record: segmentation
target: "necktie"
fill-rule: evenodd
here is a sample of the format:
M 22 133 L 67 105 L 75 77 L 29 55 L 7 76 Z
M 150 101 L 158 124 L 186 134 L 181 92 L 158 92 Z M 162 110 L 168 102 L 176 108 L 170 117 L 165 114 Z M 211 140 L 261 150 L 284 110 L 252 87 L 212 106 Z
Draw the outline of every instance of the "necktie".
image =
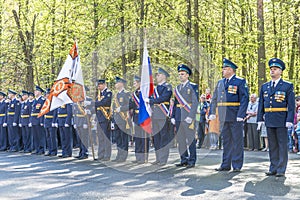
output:
M 271 90 L 274 91 L 275 86 L 275 82 L 272 82 L 272 85 Z
M 225 81 L 225 85 L 227 85 L 229 81 L 229 79 L 226 79 Z

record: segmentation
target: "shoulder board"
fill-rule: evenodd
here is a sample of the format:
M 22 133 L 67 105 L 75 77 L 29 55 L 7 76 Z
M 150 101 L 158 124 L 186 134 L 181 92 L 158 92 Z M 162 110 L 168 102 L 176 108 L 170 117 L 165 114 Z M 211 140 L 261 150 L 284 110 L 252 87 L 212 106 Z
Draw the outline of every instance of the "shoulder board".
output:
M 293 84 L 291 82 L 283 80 L 283 83 L 289 84 Z
M 111 90 L 107 89 L 106 92 L 111 92 Z
M 189 83 L 193 86 L 197 86 L 197 84 L 192 82 Z
M 237 76 L 236 75 L 236 79 L 243 80 L 244 80 L 244 78 Z
M 45 98 L 43 97 L 40 98 L 43 100 L 45 100 Z

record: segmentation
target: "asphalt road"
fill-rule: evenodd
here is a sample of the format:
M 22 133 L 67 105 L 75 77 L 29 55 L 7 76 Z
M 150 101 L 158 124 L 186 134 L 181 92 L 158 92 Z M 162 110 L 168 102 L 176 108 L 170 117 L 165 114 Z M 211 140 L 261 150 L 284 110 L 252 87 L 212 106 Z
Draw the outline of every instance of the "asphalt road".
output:
M 169 161 L 167 165 L 160 167 L 148 163 L 140 165 L 132 163 L 134 159 L 134 152 L 130 149 L 128 161 L 124 163 L 116 163 L 109 161 L 104 162 L 94 161 L 91 157 L 86 160 L 77 160 L 74 158 L 63 158 L 40 156 L 27 154 L 0 152 L 0 199 L 97 199 L 144 199 L 148 200 L 157 199 L 236 199 L 263 200 L 276 199 L 280 200 L 285 199 L 300 199 L 300 156 L 295 154 L 289 154 L 289 162 L 286 176 L 278 178 L 274 177 L 265 177 L 264 172 L 268 170 L 269 161 L 267 152 L 255 152 L 245 151 L 245 163 L 241 173 L 225 172 L 215 172 L 213 169 L 219 166 L 221 160 L 222 150 L 217 150 L 197 149 L 198 159 L 195 168 L 188 169 L 184 168 L 177 168 L 174 164 L 179 162 L 179 157 L 176 148 L 172 148 Z M 154 153 L 153 150 L 150 154 L 149 162 L 154 162 Z M 113 150 L 113 159 L 117 150 Z M 75 156 L 78 150 L 74 150 Z

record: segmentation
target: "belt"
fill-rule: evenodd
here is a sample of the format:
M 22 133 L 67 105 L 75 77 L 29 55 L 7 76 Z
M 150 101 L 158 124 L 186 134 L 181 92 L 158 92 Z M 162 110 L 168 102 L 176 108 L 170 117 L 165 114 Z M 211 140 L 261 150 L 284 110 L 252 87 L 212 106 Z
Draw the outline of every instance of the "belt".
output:
M 107 107 L 101 106 L 96 108 L 98 109 L 96 110 L 101 110 L 101 107 L 105 109 L 110 109 L 110 107 Z
M 81 114 L 76 114 L 76 117 L 85 117 L 85 115 Z
M 159 105 L 163 104 L 167 105 L 171 104 L 168 102 L 161 102 L 163 103 L 155 104 L 153 105 Z
M 240 106 L 240 102 L 220 102 L 216 104 L 218 105 L 216 106 Z
M 9 112 L 6 114 L 10 115 L 14 115 L 16 113 L 14 112 Z
M 287 111 L 287 108 L 285 107 L 280 108 L 276 108 L 270 107 L 272 108 L 265 108 L 264 111 L 267 112 L 280 112 Z
M 38 116 L 39 113 L 32 113 L 31 116 Z
M 21 115 L 21 118 L 27 118 L 31 116 L 28 115 Z
M 5 114 L 0 114 L 0 117 L 5 116 Z
M 58 117 L 67 117 L 69 115 L 67 114 L 58 114 Z
M 177 104 L 176 107 L 180 107 L 179 108 L 187 106 L 188 105 Z M 191 106 L 191 104 L 187 104 L 190 106 Z
M 135 110 L 135 113 L 139 113 L 139 110 Z
M 45 115 L 45 118 L 50 119 L 54 118 L 53 117 L 52 115 Z

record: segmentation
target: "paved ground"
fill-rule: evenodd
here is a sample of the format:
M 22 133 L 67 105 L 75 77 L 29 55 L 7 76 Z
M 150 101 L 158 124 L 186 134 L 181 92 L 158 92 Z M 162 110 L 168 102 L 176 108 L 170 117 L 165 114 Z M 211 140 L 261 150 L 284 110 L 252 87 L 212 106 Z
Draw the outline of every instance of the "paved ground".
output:
M 79 161 L 73 158 L 62 159 L 55 157 L 50 158 L 43 156 L 35 156 L 27 154 L 0 152 L 0 199 L 97 199 L 169 199 L 247 199 L 251 200 L 258 199 L 281 199 L 300 199 L 300 156 L 291 153 L 286 177 L 279 178 L 273 177 L 267 177 L 263 174 L 268 168 L 268 156 L 267 152 L 253 152 L 245 151 L 245 163 L 241 173 L 224 172 L 220 173 L 214 171 L 214 168 L 218 167 L 221 159 L 222 150 L 211 151 L 204 149 L 198 150 L 198 159 L 196 167 L 191 169 L 177 168 L 173 165 L 179 161 L 177 151 L 174 147 L 171 151 L 168 165 L 161 167 L 154 166 L 149 163 L 141 165 L 133 164 L 134 154 L 132 151 L 126 163 L 118 163 L 93 161 L 91 157 L 87 160 Z M 151 152 L 149 161 L 154 161 L 154 152 Z

